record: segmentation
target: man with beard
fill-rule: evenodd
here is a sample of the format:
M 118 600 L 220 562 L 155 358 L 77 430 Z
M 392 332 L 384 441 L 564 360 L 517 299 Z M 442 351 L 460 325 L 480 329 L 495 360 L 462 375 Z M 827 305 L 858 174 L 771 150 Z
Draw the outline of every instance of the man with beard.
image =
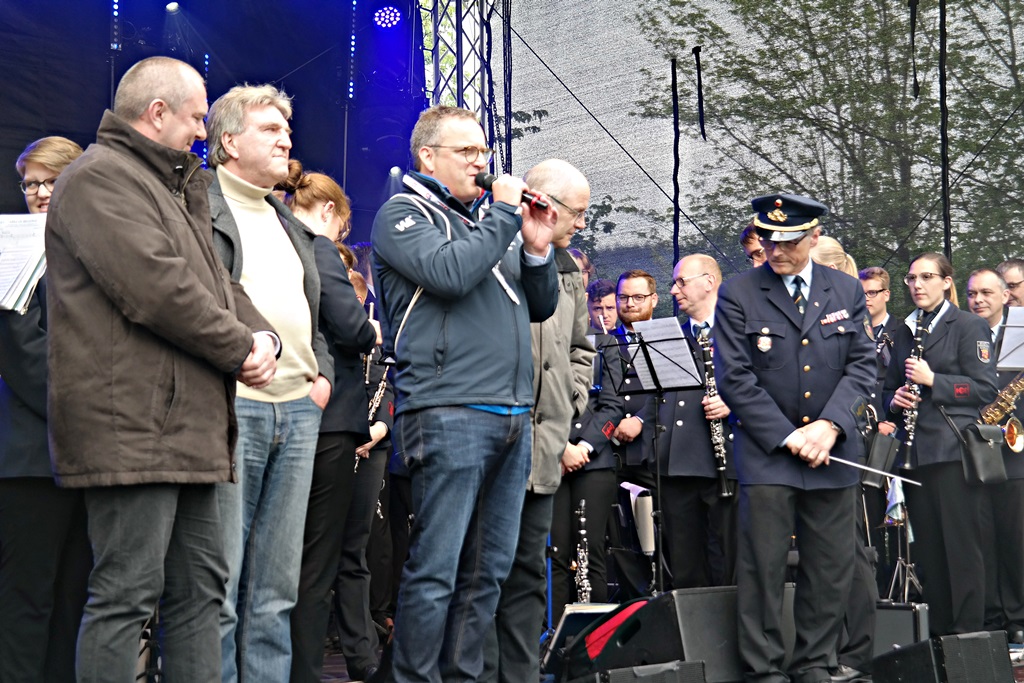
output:
M 619 478 L 648 488 L 653 492 L 655 488 L 655 479 L 643 464 L 649 456 L 649 446 L 652 434 L 644 428 L 644 421 L 641 416 L 649 399 L 646 394 L 632 395 L 629 391 L 636 379 L 627 377 L 624 381 L 623 398 L 626 416 L 620 421 L 613 435 L 621 444 Z M 633 322 L 651 320 L 658 301 L 655 278 L 645 271 L 634 269 L 621 274 L 617 281 L 616 297 L 619 325 L 615 330 L 614 334 L 624 356 L 628 354 L 627 344 L 635 343 L 636 338 L 633 328 Z

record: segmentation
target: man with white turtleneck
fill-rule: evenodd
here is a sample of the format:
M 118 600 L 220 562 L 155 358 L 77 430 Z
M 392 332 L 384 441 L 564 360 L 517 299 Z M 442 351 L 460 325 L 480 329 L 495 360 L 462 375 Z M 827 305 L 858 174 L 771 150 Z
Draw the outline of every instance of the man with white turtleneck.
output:
M 290 98 L 272 85 L 234 87 L 212 105 L 208 120 L 210 147 L 209 162 L 217 177 L 209 189 L 214 243 L 233 280 L 241 282 L 258 310 L 274 324 L 282 343 L 276 379 L 261 393 L 240 389 L 235 403 L 240 429 L 237 460 L 239 486 L 221 485 L 218 495 L 229 568 L 227 598 L 221 611 L 223 681 L 287 681 L 291 661 L 290 612 L 296 601 L 305 517 L 320 419 L 331 392 L 333 366 L 324 338 L 317 328 L 320 285 L 313 254 L 313 234 L 270 191 L 288 175 Z

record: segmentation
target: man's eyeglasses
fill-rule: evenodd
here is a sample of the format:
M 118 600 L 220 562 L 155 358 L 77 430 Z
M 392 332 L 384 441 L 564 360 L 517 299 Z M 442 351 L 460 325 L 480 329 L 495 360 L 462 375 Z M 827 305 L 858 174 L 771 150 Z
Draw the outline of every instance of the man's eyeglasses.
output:
M 1012 283 L 1007 280 L 1006 285 L 1007 289 L 1011 291 L 1015 291 L 1021 284 L 1024 284 L 1024 280 L 1019 281 Z
M 917 275 L 907 275 L 904 279 L 905 284 L 911 286 L 915 284 L 919 278 L 924 284 L 935 278 L 942 278 L 941 274 L 933 273 L 926 273 L 928 272 Z
M 462 153 L 468 163 L 476 163 L 481 157 L 484 164 L 489 163 L 494 154 L 494 150 L 489 148 L 480 148 L 473 146 L 466 146 L 462 147 L 447 145 L 431 145 L 432 148 L 451 149 Z
M 698 274 L 674 279 L 675 285 L 680 288 L 684 287 L 687 281 L 702 277 L 708 276 L 710 274 L 706 272 L 704 273 Z
M 40 181 L 20 181 L 19 186 L 22 192 L 26 195 L 36 195 L 38 192 L 40 187 L 45 187 L 49 192 L 53 192 L 57 178 L 55 177 Z
M 574 223 L 582 217 L 585 223 L 587 219 L 587 209 L 579 210 L 575 209 L 569 206 L 555 196 L 549 194 L 548 197 L 568 211 L 571 216 Z
M 759 260 L 764 260 L 766 257 L 766 253 L 763 248 L 759 248 L 752 251 L 746 256 L 746 260 L 752 264 Z
M 887 289 L 876 289 L 874 290 L 865 290 L 864 292 L 866 299 L 872 299 L 879 295 L 880 293 L 890 291 Z
M 630 300 L 637 304 L 642 304 L 650 297 L 654 294 L 635 294 L 633 295 L 617 295 L 616 298 L 619 303 L 626 304 L 630 302 Z

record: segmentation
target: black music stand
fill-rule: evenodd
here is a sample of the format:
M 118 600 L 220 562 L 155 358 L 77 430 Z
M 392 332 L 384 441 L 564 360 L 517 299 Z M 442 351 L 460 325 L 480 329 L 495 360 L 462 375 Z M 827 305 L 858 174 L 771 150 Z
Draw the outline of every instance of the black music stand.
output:
M 618 346 L 628 365 L 616 392 L 620 394 L 655 394 L 655 404 L 653 412 L 654 430 L 652 447 L 656 459 L 658 455 L 658 438 L 664 427 L 659 424 L 659 410 L 664 401 L 664 392 L 702 387 L 703 383 L 687 341 L 684 336 L 678 320 L 673 317 L 633 322 L 636 341 L 631 343 L 625 337 L 613 345 Z M 655 475 L 658 503 L 653 515 L 656 533 L 655 537 L 657 558 L 655 579 L 656 593 L 664 592 L 663 573 L 663 549 L 661 516 L 661 467 L 655 461 Z M 638 380 L 640 387 L 631 384 L 633 380 Z

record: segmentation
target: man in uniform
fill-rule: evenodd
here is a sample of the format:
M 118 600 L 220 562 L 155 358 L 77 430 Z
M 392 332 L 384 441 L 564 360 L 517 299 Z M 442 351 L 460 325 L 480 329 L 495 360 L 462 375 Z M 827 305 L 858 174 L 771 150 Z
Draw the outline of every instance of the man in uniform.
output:
M 1003 451 L 1008 481 L 988 486 L 987 504 L 983 510 L 985 520 L 981 526 L 987 540 L 981 544 L 985 557 L 985 628 L 989 630 L 1006 630 L 1010 639 L 1018 643 L 1024 642 L 1024 460 L 1004 443 Z M 1010 294 L 1002 277 L 995 270 L 981 269 L 970 274 L 967 285 L 967 303 L 971 311 L 985 319 L 991 329 L 994 345 L 992 358 L 998 360 L 1005 335 L 1005 326 Z M 1004 390 L 1018 374 L 1013 371 L 997 371 L 997 387 Z M 1024 411 L 1020 407 L 1012 413 L 1019 419 L 1024 415 Z M 1000 422 L 1005 425 L 1007 417 Z
M 812 262 L 809 253 L 821 234 L 820 221 L 828 209 L 813 199 L 780 193 L 754 199 L 755 221 L 768 264 L 735 277 L 721 287 L 716 312 L 716 377 L 720 395 L 730 407 L 739 484 L 738 631 L 746 681 L 762 683 L 821 683 L 829 681 L 828 661 L 836 641 L 851 582 L 855 547 L 849 540 L 854 527 L 854 497 L 860 474 L 855 469 L 828 463 L 831 454 L 856 462 L 864 454 L 856 413 L 871 392 L 876 376 L 874 347 L 866 331 L 868 319 L 863 289 L 855 279 Z M 797 642 L 787 671 L 782 668 L 785 654 L 781 629 L 787 553 L 795 530 L 800 554 L 794 609 Z
M 732 445 L 726 420 L 730 410 L 719 396 L 708 396 L 705 385 L 667 393 L 659 411 L 659 424 L 666 428 L 659 435 L 653 461 L 649 466 L 660 470 L 663 537 L 672 576 L 671 587 L 675 589 L 734 584 L 735 556 L 735 471 L 732 461 Z M 715 323 L 714 310 L 722 277 L 719 266 L 711 256 L 693 253 L 677 262 L 671 293 L 687 318 L 682 327 L 699 373 L 706 372 L 702 343 L 710 346 Z M 721 461 L 716 453 L 712 429 L 717 420 L 722 424 Z M 720 479 L 717 469 L 725 466 L 725 479 Z M 648 413 L 644 420 L 653 420 L 653 415 Z M 646 407 L 651 411 L 653 400 Z

